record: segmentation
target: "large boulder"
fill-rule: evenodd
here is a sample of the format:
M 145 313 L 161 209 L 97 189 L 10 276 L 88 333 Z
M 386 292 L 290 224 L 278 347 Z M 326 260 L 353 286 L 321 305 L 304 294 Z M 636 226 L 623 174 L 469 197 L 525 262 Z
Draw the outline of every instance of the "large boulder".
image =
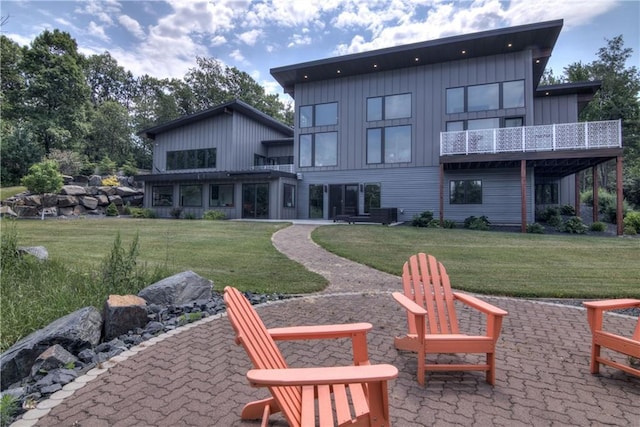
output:
M 48 259 L 48 253 L 47 249 L 43 246 L 34 246 L 30 247 L 18 247 L 17 249 L 20 254 L 28 254 L 33 256 L 39 260 L 44 261 Z
M 62 188 L 60 193 L 64 195 L 79 196 L 83 196 L 87 194 L 86 191 L 86 187 L 81 186 L 77 185 L 64 185 Z
M 102 177 L 99 175 L 94 175 L 90 176 L 88 184 L 90 185 L 88 186 L 93 186 L 98 187 L 96 186 L 101 186 L 102 182 Z
M 80 203 L 86 208 L 91 210 L 95 210 L 98 206 L 98 199 L 94 197 L 88 196 L 84 196 L 80 197 Z
M 133 295 L 110 295 L 108 299 L 105 303 L 103 314 L 104 324 L 104 340 L 108 341 L 137 328 L 143 328 L 149 321 L 146 308 L 146 302 L 143 298 Z
M 124 198 L 125 197 L 129 197 L 134 196 L 139 194 L 140 193 L 136 190 L 132 188 L 126 187 L 116 187 L 116 194 Z
M 55 344 L 47 349 L 36 358 L 31 370 L 31 376 L 35 376 L 42 371 L 47 372 L 56 369 L 62 368 L 71 364 L 75 364 L 78 360 L 74 355 L 65 350 L 62 346 Z
M 39 207 L 42 204 L 40 195 L 30 195 L 23 198 L 24 204 L 27 206 L 35 206 Z
M 36 206 L 15 206 L 15 212 L 18 217 L 35 217 L 39 216 L 39 212 Z
M 168 305 L 181 305 L 190 303 L 199 300 L 207 300 L 211 298 L 211 291 L 213 286 L 213 282 L 198 275 L 192 271 L 186 271 L 164 279 L 151 285 L 139 292 L 138 296 L 145 299 L 149 304 Z
M 76 354 L 83 349 L 95 346 L 100 340 L 102 328 L 102 317 L 99 311 L 93 307 L 85 307 L 59 319 L 51 323 L 42 329 L 38 330 L 16 343 L 5 352 L 0 355 L 0 367 L 1 389 L 4 390 L 12 384 L 28 376 L 35 361 L 40 354 L 53 345 L 58 344 L 71 353 Z
M 79 202 L 78 197 L 71 195 L 58 195 L 57 198 L 57 206 L 60 207 L 72 207 L 78 204 Z

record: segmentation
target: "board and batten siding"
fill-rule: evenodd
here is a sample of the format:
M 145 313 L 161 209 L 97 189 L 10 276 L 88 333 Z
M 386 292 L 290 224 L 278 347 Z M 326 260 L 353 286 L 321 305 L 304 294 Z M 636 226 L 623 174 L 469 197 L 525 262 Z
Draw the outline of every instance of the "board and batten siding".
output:
M 287 136 L 276 130 L 243 115 L 238 113 L 234 113 L 233 149 L 231 155 L 230 168 L 220 170 L 247 170 L 254 166 L 254 153 L 263 156 L 268 156 L 267 148 L 261 141 L 280 139 Z
M 544 125 L 564 123 L 574 123 L 578 122 L 578 106 L 577 95 L 573 95 L 542 97 L 536 98 L 534 104 L 534 116 L 535 118 L 534 125 Z
M 439 136 L 446 126 L 447 121 L 497 117 L 524 116 L 526 123 L 533 123 L 533 90 L 531 64 L 531 53 L 527 51 L 423 66 L 412 67 L 390 71 L 383 71 L 308 83 L 298 83 L 295 88 L 297 110 L 302 106 L 338 102 L 338 125 L 302 128 L 296 123 L 294 143 L 295 151 L 298 156 L 300 134 L 338 131 L 338 166 L 299 168 L 299 172 L 310 171 L 334 172 L 338 170 L 369 169 L 391 169 L 409 167 L 437 166 L 439 162 Z M 525 107 L 521 108 L 454 114 L 446 114 L 446 88 L 507 81 L 525 79 Z M 389 164 L 366 164 L 366 134 L 368 128 L 394 126 L 412 125 L 412 154 L 410 162 Z M 412 94 L 412 116 L 408 118 L 366 122 L 366 98 L 402 94 Z
M 486 170 L 476 169 L 472 171 L 446 171 L 444 178 L 444 218 L 462 223 L 468 216 L 487 216 L 490 222 L 494 224 L 521 224 L 521 203 L 520 168 L 509 169 L 496 169 Z M 478 180 L 482 180 L 482 204 L 450 204 L 450 181 L 455 180 Z M 526 191 L 527 223 L 535 222 L 534 213 L 533 185 L 534 187 L 533 169 L 528 168 L 526 174 Z

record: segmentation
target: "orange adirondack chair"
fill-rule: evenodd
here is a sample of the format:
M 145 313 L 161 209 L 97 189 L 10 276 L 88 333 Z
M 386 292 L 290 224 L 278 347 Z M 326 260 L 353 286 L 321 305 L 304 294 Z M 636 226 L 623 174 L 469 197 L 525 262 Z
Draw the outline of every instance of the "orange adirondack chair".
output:
M 590 369 L 592 374 L 599 373 L 600 364 L 604 364 L 616 368 L 633 375 L 640 377 L 640 370 L 633 367 L 622 364 L 601 355 L 601 348 L 604 347 L 625 355 L 640 359 L 640 315 L 637 324 L 631 338 L 620 336 L 603 330 L 603 314 L 608 310 L 637 307 L 640 308 L 640 300 L 636 299 L 615 299 L 609 300 L 582 302 L 587 308 L 587 315 L 588 321 L 592 334 L 592 345 Z
M 392 365 L 369 365 L 366 334 L 373 326 L 367 323 L 344 325 L 322 325 L 267 329 L 249 301 L 235 288 L 226 287 L 224 295 L 228 316 L 236 335 L 236 343 L 243 346 L 255 367 L 246 374 L 250 384 L 256 387 L 267 387 L 273 397 L 247 404 L 242 410 L 241 419 L 262 419 L 262 426 L 266 427 L 271 414 L 281 411 L 291 426 L 315 426 L 317 421 L 322 426 L 389 426 L 387 381 L 397 377 L 398 370 Z M 326 338 L 352 338 L 354 366 L 307 368 L 289 368 L 286 363 L 274 340 L 301 339 L 321 339 Z
M 469 370 L 486 371 L 486 381 L 493 385 L 495 381 L 495 354 L 496 344 L 501 330 L 502 320 L 507 312 L 472 296 L 457 292 L 452 292 L 448 275 L 443 265 L 430 255 L 420 253 L 413 256 L 404 264 L 402 277 L 404 293 L 394 292 L 393 296 L 407 311 L 408 334 L 400 337 L 396 337 L 394 342 L 396 349 L 417 352 L 418 360 L 417 376 L 419 384 L 424 385 L 426 371 L 464 371 Z M 485 335 L 468 335 L 460 333 L 454 301 L 459 301 L 486 314 L 486 328 Z M 486 364 L 430 364 L 426 363 L 426 355 L 439 353 L 486 353 Z

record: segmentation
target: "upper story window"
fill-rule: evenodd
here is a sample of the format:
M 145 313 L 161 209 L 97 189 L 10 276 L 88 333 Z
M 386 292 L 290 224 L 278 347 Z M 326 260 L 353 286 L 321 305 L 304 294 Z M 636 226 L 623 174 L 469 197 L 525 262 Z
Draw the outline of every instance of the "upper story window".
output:
M 300 135 L 299 158 L 299 167 L 326 166 L 337 166 L 337 132 L 322 132 L 324 133 L 306 134 Z
M 300 107 L 299 124 L 300 128 L 304 128 L 318 126 L 336 125 L 338 121 L 338 105 L 337 101 L 332 103 L 328 103 L 303 106 Z
M 367 121 L 389 120 L 403 118 L 410 118 L 412 113 L 411 100 L 411 93 L 405 94 L 392 95 L 381 97 L 367 98 Z
M 502 128 L 513 127 L 521 127 L 524 125 L 524 121 L 523 117 L 515 117 L 503 118 L 503 119 L 495 117 L 495 118 L 450 121 L 446 123 L 446 132 L 452 132 L 470 130 L 493 129 L 504 127 Z
M 184 150 L 176 151 L 168 151 L 166 159 L 166 170 L 198 169 L 211 168 L 216 168 L 216 148 L 209 148 L 207 149 Z
M 371 128 L 367 130 L 367 164 L 411 162 L 411 126 L 406 126 L 397 126 L 381 128 Z
M 524 107 L 524 80 L 518 80 L 505 82 L 450 88 L 446 89 L 446 110 L 447 114 L 493 110 Z

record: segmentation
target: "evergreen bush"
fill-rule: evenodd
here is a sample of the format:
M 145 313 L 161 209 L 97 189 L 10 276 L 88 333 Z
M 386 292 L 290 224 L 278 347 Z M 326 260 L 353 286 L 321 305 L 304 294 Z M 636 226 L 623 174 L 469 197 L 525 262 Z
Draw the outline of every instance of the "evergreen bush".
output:
M 412 225 L 416 227 L 429 227 L 429 225 L 433 219 L 433 212 L 431 211 L 423 211 L 419 216 L 417 215 L 413 217 L 412 221 Z
M 106 216 L 118 216 L 119 214 L 119 212 L 115 204 L 112 201 L 107 207 L 105 213 Z
M 467 217 L 464 221 L 464 228 L 475 230 L 479 230 L 484 231 L 490 230 L 490 222 L 487 217 L 483 215 L 484 216 L 478 217 L 473 216 Z
M 208 210 L 210 211 L 205 211 L 203 215 L 203 219 L 208 220 L 222 220 L 226 219 L 226 216 L 224 212 L 216 210 Z
M 592 231 L 597 232 L 602 232 L 606 231 L 607 227 L 607 225 L 603 222 L 598 221 L 591 224 L 589 228 L 591 232 Z
M 581 218 L 575 216 L 568 219 L 561 225 L 558 228 L 559 231 L 574 234 L 584 234 L 588 230 L 588 226 L 584 224 Z
M 526 228 L 527 233 L 536 234 L 544 234 L 545 230 L 543 226 L 535 221 L 534 223 L 528 224 Z

